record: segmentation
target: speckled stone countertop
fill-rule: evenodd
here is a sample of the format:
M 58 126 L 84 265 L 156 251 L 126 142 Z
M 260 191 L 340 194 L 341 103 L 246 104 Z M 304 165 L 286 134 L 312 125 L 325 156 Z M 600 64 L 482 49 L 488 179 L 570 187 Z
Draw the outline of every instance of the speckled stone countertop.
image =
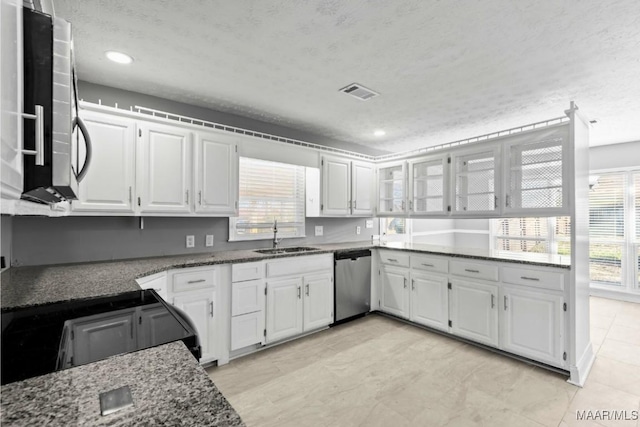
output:
M 393 242 L 389 242 L 382 245 L 376 245 L 376 247 L 390 249 L 439 255 L 443 255 L 470 259 L 489 260 L 495 260 L 513 263 L 559 268 L 570 269 L 570 256 L 545 254 L 546 253 L 520 253 L 505 251 L 471 248 L 462 248 L 446 246 L 441 246 L 415 243 Z
M 210 253 L 134 259 L 115 261 L 22 267 L 13 267 L 1 273 L 1 309 L 38 305 L 83 298 L 90 298 L 117 294 L 139 289 L 135 279 L 172 269 L 210 265 L 247 262 L 286 257 L 330 253 L 343 250 L 373 248 L 377 247 L 407 251 L 437 254 L 458 257 L 501 261 L 554 267 L 569 268 L 569 257 L 564 257 L 541 254 L 522 254 L 476 249 L 404 243 L 388 243 L 384 245 L 373 244 L 366 242 L 356 242 L 314 245 L 304 245 L 316 249 L 310 252 L 280 254 L 276 255 L 263 254 L 250 250 L 219 251 Z
M 173 425 L 198 426 L 245 426 L 241 419 L 181 341 L 145 350 L 112 357 L 102 361 L 1 386 L 1 425 L 6 426 L 104 426 Z M 134 405 L 105 416 L 100 415 L 99 394 L 126 385 L 130 387 Z

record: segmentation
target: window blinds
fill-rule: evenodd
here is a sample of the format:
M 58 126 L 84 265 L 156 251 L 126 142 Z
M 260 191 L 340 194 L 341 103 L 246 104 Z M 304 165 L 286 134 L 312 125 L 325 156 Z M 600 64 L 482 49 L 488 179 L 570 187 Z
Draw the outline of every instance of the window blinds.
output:
M 625 192 L 625 179 L 626 175 L 623 173 L 613 173 L 611 174 L 604 174 L 599 176 L 597 182 L 590 191 L 589 204 L 590 208 L 589 225 L 590 237 L 593 239 L 602 239 L 610 241 L 624 240 Z
M 273 234 L 274 219 L 278 221 L 278 237 L 303 237 L 305 233 L 305 168 L 301 166 L 241 157 L 239 164 L 239 215 L 235 218 L 230 218 L 230 240 L 246 240 L 271 238 Z

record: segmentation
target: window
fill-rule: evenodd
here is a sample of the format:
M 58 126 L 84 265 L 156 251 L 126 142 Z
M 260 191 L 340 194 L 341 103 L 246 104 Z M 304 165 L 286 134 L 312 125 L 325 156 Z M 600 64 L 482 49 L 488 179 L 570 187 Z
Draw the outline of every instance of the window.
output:
M 273 221 L 278 220 L 278 237 L 305 237 L 305 167 L 242 157 L 239 163 L 239 212 L 238 217 L 229 219 L 229 240 L 247 240 L 268 239 L 273 237 Z
M 626 171 L 624 172 L 603 173 L 590 177 L 591 188 L 589 200 L 590 210 L 589 222 L 590 228 L 590 276 L 592 284 L 617 287 L 625 290 L 638 289 L 640 277 L 640 171 Z
M 546 253 L 564 255 L 570 255 L 570 217 L 552 217 L 548 218 L 532 217 L 530 218 L 510 218 L 494 219 L 491 224 L 494 248 L 499 250 L 518 252 Z

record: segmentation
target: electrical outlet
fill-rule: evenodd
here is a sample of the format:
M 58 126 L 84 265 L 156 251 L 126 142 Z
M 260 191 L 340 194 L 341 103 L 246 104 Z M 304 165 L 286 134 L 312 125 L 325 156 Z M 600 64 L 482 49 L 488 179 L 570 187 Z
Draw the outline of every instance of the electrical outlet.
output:
M 373 228 L 373 220 L 366 220 L 365 224 L 365 228 L 369 229 Z
M 186 238 L 186 247 L 189 248 L 193 248 L 195 245 L 195 236 L 193 235 L 187 235 Z
M 214 235 L 206 235 L 205 244 L 206 247 L 213 247 L 214 245 Z
M 323 226 L 315 226 L 315 236 L 323 236 Z
M 361 228 L 362 227 L 358 226 L 356 228 L 356 234 L 359 235 L 361 234 Z

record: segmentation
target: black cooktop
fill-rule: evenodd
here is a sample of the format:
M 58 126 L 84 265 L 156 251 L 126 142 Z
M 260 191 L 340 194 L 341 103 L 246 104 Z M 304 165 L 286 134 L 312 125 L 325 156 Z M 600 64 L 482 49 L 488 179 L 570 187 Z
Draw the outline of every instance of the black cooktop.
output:
M 86 299 L 25 308 L 7 309 L 2 310 L 1 385 L 89 363 L 115 355 L 143 349 L 179 340 L 183 341 L 198 360 L 201 356 L 196 330 L 186 315 L 167 303 L 152 290 L 143 290 L 124 293 L 114 296 Z

